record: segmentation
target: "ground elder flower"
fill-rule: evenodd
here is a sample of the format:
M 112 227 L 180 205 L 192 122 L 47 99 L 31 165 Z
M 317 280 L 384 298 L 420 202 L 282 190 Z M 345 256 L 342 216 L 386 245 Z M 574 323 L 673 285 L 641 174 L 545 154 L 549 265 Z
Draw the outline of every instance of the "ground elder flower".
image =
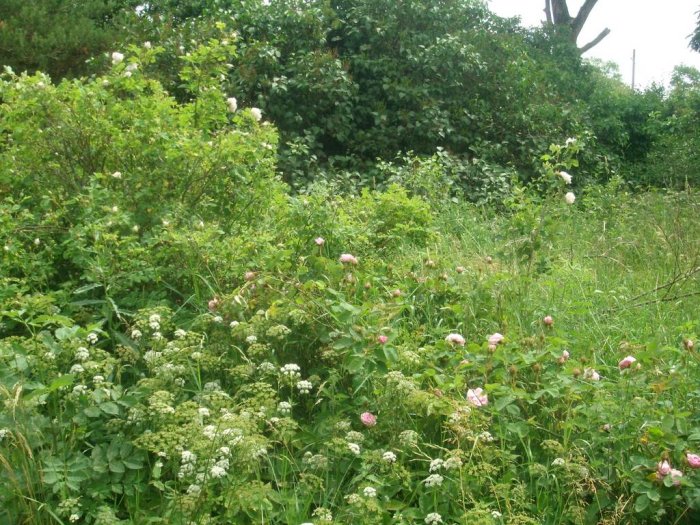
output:
M 562 458 L 555 458 L 552 463 L 552 466 L 560 467 L 565 465 L 565 460 Z
M 89 351 L 87 348 L 83 347 L 79 347 L 75 352 L 75 359 L 79 361 L 83 362 L 89 359 L 90 355 Z
M 452 334 L 448 334 L 445 338 L 445 341 L 451 344 L 460 346 L 464 346 L 466 341 L 462 335 L 455 333 L 450 333 Z
M 285 376 L 291 379 L 300 378 L 301 376 L 300 371 L 300 367 L 296 364 L 290 363 L 286 364 L 280 368 L 280 372 Z
M 348 264 L 357 265 L 359 261 L 356 257 L 350 254 L 346 253 L 340 255 L 339 260 L 341 263 Z
M 111 55 L 112 64 L 115 65 L 120 63 L 124 60 L 124 56 L 122 53 L 118 52 L 113 52 Z
M 438 458 L 431 460 L 431 462 L 429 468 L 429 472 L 434 472 L 438 471 L 442 468 L 444 467 L 444 462 L 442 459 Z
M 302 380 L 297 382 L 296 386 L 300 393 L 303 394 L 309 394 L 313 387 L 312 383 L 307 380 Z
M 473 405 L 477 407 L 484 406 L 488 404 L 488 400 L 487 395 L 482 388 L 477 388 L 475 389 L 469 389 L 467 393 L 467 400 Z
M 385 462 L 389 463 L 393 463 L 397 461 L 397 457 L 395 453 L 391 451 L 388 451 L 383 453 L 382 458 Z
M 491 512 L 492 517 L 495 519 L 500 519 L 502 516 L 502 514 L 498 511 L 495 510 Z
M 80 520 L 80 516 L 77 514 L 71 514 L 69 517 L 69 521 L 73 523 L 78 521 Z
M 223 323 L 223 317 L 219 316 L 214 316 L 212 320 L 213 322 L 219 324 Z M 252 337 L 256 337 L 254 336 L 249 336 Z
M 214 478 L 221 478 L 225 476 L 227 472 L 223 467 L 218 465 L 214 465 L 210 470 L 210 475 Z
M 629 355 L 628 356 L 621 360 L 618 365 L 619 369 L 622 370 L 629 368 L 631 365 L 637 361 L 633 356 Z
M 566 172 L 564 171 L 560 171 L 558 175 L 562 178 L 567 185 L 571 184 L 572 180 L 572 176 Z
M 430 513 L 425 517 L 424 522 L 427 525 L 432 525 L 439 524 L 443 523 L 441 515 L 438 513 L 432 512 L 434 513 Z
M 178 329 L 174 331 L 174 336 L 179 339 L 186 337 L 187 333 L 184 329 Z
M 576 198 L 574 193 L 572 192 L 567 192 L 565 196 L 565 202 L 570 205 L 572 205 L 575 201 Z
M 84 368 L 82 365 L 78 364 L 74 364 L 71 368 L 69 372 L 71 374 L 79 374 L 83 372 L 84 372 Z
M 348 448 L 354 455 L 359 456 L 361 452 L 360 446 L 356 443 L 348 443 Z
M 374 498 L 377 496 L 377 492 L 375 488 L 368 486 L 363 489 L 363 495 L 368 498 Z
M 77 395 L 82 395 L 88 392 L 88 388 L 86 385 L 80 384 L 81 385 L 77 385 L 73 388 L 72 392 Z
M 94 345 L 98 342 L 99 337 L 98 336 L 95 332 L 90 332 L 86 338 L 86 339 L 89 344 Z
M 377 419 L 375 415 L 370 412 L 365 412 L 360 415 L 360 419 L 363 425 L 367 427 L 372 427 L 376 425 L 377 421 Z
M 279 402 L 279 403 L 277 408 L 278 412 L 284 415 L 287 415 L 291 413 L 292 406 L 291 403 L 284 401 Z
M 696 469 L 700 468 L 700 455 L 689 453 L 686 454 L 686 459 L 688 464 L 691 468 Z

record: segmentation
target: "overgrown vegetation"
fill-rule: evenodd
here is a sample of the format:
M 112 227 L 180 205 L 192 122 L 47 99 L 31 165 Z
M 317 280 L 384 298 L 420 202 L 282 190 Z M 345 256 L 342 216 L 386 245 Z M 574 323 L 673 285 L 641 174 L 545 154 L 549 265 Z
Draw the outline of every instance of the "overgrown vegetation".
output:
M 448 524 L 563 524 L 696 523 L 700 515 L 700 358 L 697 352 L 700 256 L 697 195 L 698 75 L 692 68 L 678 68 L 670 88 L 633 92 L 598 65 L 582 63 L 571 42 L 494 17 L 480 2 L 284 2 L 151 2 L 135 14 L 128 3 L 113 5 L 115 13 L 134 22 L 88 65 L 94 76 L 76 79 L 70 67 L 53 75 L 5 70 L 0 88 L 0 522 L 16 524 Z

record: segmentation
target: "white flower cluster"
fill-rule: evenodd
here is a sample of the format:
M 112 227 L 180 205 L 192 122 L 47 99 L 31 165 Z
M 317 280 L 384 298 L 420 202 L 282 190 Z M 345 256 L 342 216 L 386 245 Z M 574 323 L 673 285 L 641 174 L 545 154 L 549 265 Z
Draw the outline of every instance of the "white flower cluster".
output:
M 300 368 L 297 364 L 289 363 L 281 367 L 280 371 L 282 375 L 290 379 L 290 380 L 297 379 L 301 377 Z
M 185 338 L 187 336 L 187 332 L 183 329 L 178 329 L 174 331 L 174 336 L 179 339 Z
M 278 405 L 277 409 L 280 414 L 287 415 L 291 414 L 292 404 L 286 401 L 282 401 L 278 403 Z
M 88 343 L 92 345 L 94 345 L 98 342 L 99 338 L 97 334 L 94 332 L 92 332 L 88 334 L 86 338 Z
M 348 448 L 350 452 L 357 456 L 359 456 L 361 452 L 361 450 L 360 446 L 356 443 L 348 443 Z
M 439 474 L 431 474 L 424 480 L 423 481 L 426 487 L 430 487 L 441 486 L 444 480 L 443 476 Z
M 387 451 L 383 453 L 382 458 L 385 462 L 390 463 L 392 463 L 396 462 L 397 458 L 396 454 L 391 451 Z
M 352 430 L 348 432 L 347 432 L 345 436 L 345 440 L 349 442 L 354 442 L 361 443 L 363 442 L 365 437 L 362 433 L 357 431 Z
M 429 471 L 430 472 L 432 473 L 438 471 L 444 467 L 444 462 L 443 460 L 438 458 L 439 459 L 434 459 L 430 462 Z
M 377 494 L 377 493 L 376 489 L 370 486 L 368 486 L 363 489 L 363 495 L 368 498 L 376 498 Z
M 88 349 L 85 347 L 80 347 L 76 349 L 75 354 L 75 359 L 82 362 L 86 361 L 90 358 L 90 354 Z
M 438 513 L 432 512 L 434 513 L 430 513 L 425 517 L 424 522 L 428 525 L 432 525 L 444 523 L 443 522 L 441 515 Z
M 1 441 L 10 434 L 10 430 L 6 428 L 2 428 L 1 430 L 0 428 L 0 441 Z
M 300 393 L 303 394 L 309 394 L 313 387 L 313 385 L 310 381 L 306 380 L 302 380 L 297 382 L 296 386 Z
M 197 459 L 197 456 L 193 453 L 187 450 L 183 450 L 181 453 L 181 464 L 180 469 L 177 477 L 181 479 L 188 475 L 194 473 Z

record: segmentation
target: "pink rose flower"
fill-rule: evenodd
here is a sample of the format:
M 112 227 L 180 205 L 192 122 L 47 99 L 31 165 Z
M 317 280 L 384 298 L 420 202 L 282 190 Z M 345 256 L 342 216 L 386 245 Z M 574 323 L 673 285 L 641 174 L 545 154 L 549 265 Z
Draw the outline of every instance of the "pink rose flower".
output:
M 346 253 L 344 253 L 339 257 L 339 261 L 342 263 L 357 265 L 358 263 L 358 259 L 354 256 L 350 254 Z
M 379 335 L 377 339 L 377 341 L 381 344 L 386 344 L 388 341 L 388 337 L 385 335 Z
M 619 362 L 618 366 L 620 370 L 623 370 L 628 368 L 634 363 L 638 360 L 632 356 L 627 356 Z
M 672 483 L 674 486 L 678 486 L 681 484 L 681 480 L 683 476 L 683 472 L 679 470 L 675 469 L 672 469 L 670 473 L 672 479 Z
M 488 339 L 488 342 L 491 347 L 491 345 L 495 346 L 503 342 L 505 338 L 502 334 L 498 333 L 493 333 L 495 334 L 490 335 Z
M 657 466 L 657 477 L 661 479 L 672 472 L 672 468 L 667 460 L 663 460 L 663 461 L 658 463 Z
M 447 335 L 445 339 L 445 341 L 451 344 L 460 346 L 464 346 L 466 341 L 462 335 L 456 333 L 452 333 L 448 335 Z
M 686 459 L 688 463 L 688 464 L 691 468 L 696 469 L 700 468 L 700 455 L 689 453 L 686 454 Z
M 484 406 L 488 404 L 488 400 L 487 395 L 482 388 L 477 388 L 475 389 L 469 389 L 467 393 L 467 400 L 473 405 L 477 407 Z
M 373 414 L 370 412 L 365 412 L 360 415 L 360 419 L 363 425 L 367 427 L 372 427 L 376 425 L 377 421 L 377 417 Z
M 552 326 L 554 321 L 553 320 L 552 316 L 548 315 L 543 318 L 543 323 L 547 326 Z

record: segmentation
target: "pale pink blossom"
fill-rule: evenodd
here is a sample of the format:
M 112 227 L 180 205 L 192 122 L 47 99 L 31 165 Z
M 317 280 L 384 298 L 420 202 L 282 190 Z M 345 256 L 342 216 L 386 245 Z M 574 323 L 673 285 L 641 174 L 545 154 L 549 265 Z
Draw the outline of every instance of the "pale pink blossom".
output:
M 451 344 L 457 345 L 460 346 L 464 346 L 466 341 L 462 335 L 455 333 L 451 333 L 446 336 L 445 341 Z
M 495 334 L 490 335 L 488 339 L 488 342 L 490 346 L 495 346 L 503 342 L 505 338 L 502 334 L 498 333 L 493 333 Z
M 373 414 L 370 412 L 365 412 L 360 415 L 360 419 L 363 425 L 367 427 L 372 427 L 376 425 L 377 421 L 377 417 Z
M 591 368 L 586 368 L 584 371 L 584 378 L 587 379 L 594 381 L 599 381 L 600 377 L 599 373 L 595 370 Z
M 547 326 L 552 326 L 554 322 L 553 318 L 549 315 L 548 315 L 543 318 L 543 323 Z
M 683 472 L 679 470 L 675 469 L 672 469 L 670 473 L 672 481 L 673 486 L 678 486 L 681 484 L 681 480 L 683 476 Z
M 395 289 L 391 291 L 391 296 L 396 298 L 401 296 L 402 294 L 401 290 L 397 289 Z
M 487 395 L 482 388 L 477 388 L 475 389 L 469 389 L 467 393 L 467 400 L 473 405 L 477 407 L 484 406 L 488 404 L 488 400 Z
M 631 365 L 637 361 L 633 356 L 629 355 L 628 356 L 621 360 L 618 365 L 619 369 L 622 370 L 629 368 Z
M 214 298 L 208 301 L 208 306 L 209 310 L 213 311 L 217 309 L 219 304 L 219 300 L 216 298 Z
M 325 239 L 321 237 L 318 237 L 314 239 L 315 244 L 318 246 L 323 246 L 325 243 Z
M 558 361 L 560 364 L 564 364 L 570 357 L 570 353 L 566 350 L 564 350 L 558 360 Z
M 695 454 L 691 453 L 687 453 L 686 455 L 686 459 L 688 463 L 688 464 L 691 468 L 696 469 L 700 468 L 700 455 Z
M 386 344 L 388 341 L 388 337 L 385 335 L 379 335 L 377 339 L 377 341 L 381 344 Z
M 339 260 L 342 263 L 357 265 L 358 263 L 358 259 L 354 256 L 350 254 L 346 253 L 340 255 Z
M 657 470 L 656 470 L 658 478 L 662 478 L 671 473 L 672 469 L 668 460 L 663 460 L 657 464 Z

